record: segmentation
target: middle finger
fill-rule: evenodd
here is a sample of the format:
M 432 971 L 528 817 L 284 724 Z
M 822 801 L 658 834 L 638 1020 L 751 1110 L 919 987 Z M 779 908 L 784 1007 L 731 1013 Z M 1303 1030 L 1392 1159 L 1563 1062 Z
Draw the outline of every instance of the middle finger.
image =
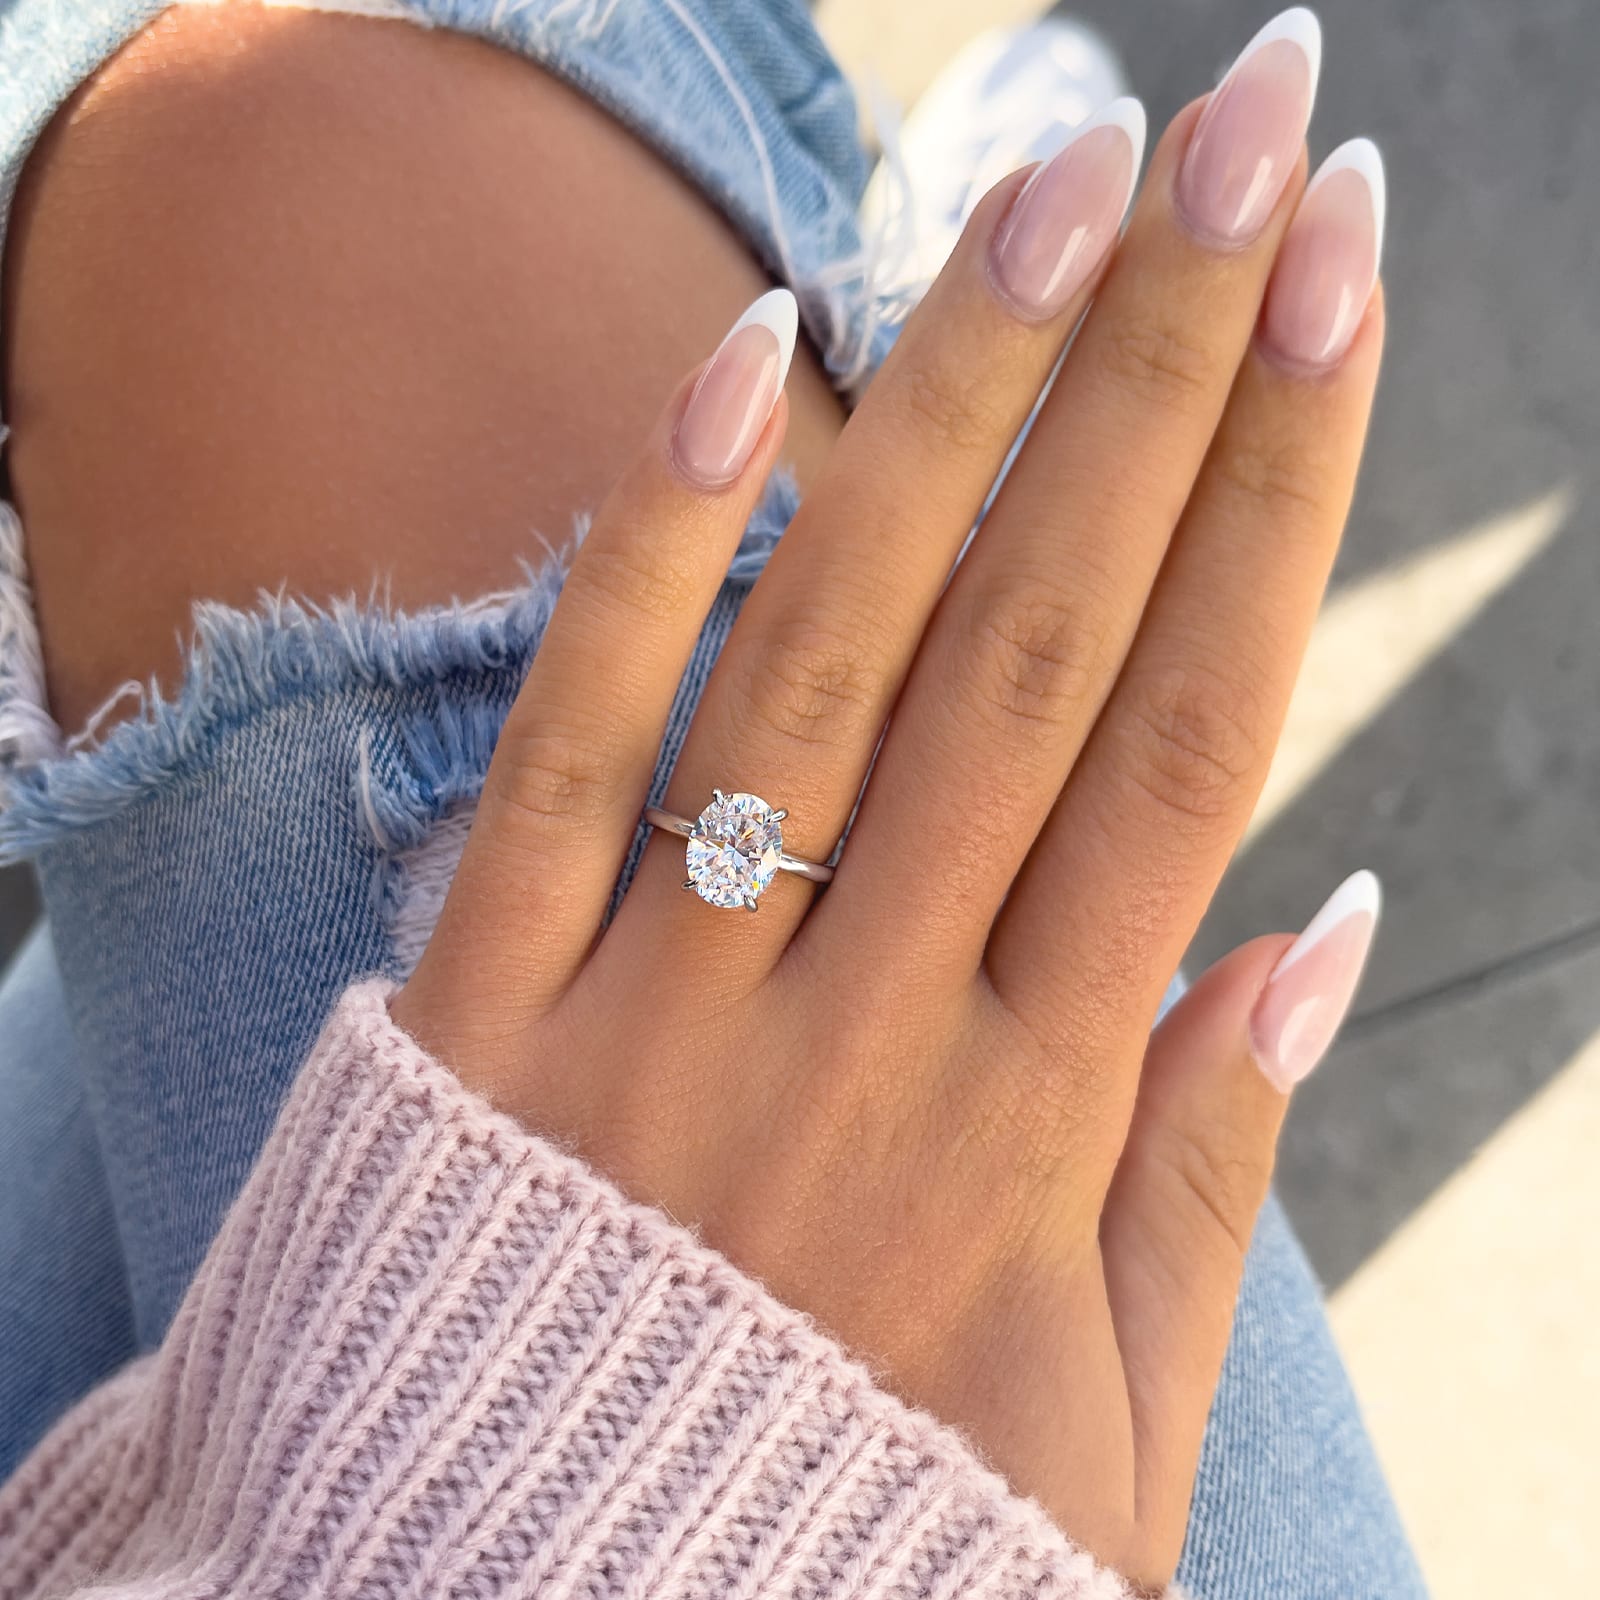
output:
M 1131 641 L 1153 581 L 1217 428 L 1253 331 L 1277 249 L 1304 181 L 1304 143 L 1320 54 L 1315 19 L 1298 9 L 1262 29 L 1209 100 L 1180 114 L 1161 143 L 1125 239 L 1023 451 L 977 539 L 940 603 L 894 717 L 851 837 L 850 860 L 805 936 L 885 951 L 886 939 L 955 971 L 977 968 L 992 922 L 1094 723 Z

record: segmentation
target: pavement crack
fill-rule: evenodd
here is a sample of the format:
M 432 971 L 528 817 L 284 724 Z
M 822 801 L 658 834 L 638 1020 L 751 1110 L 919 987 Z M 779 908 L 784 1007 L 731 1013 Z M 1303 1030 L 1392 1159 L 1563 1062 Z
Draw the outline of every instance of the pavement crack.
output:
M 1533 944 L 1353 1015 L 1341 1032 L 1346 1041 L 1379 1032 L 1457 999 L 1477 995 L 1502 982 L 1534 974 L 1600 948 L 1600 918 Z

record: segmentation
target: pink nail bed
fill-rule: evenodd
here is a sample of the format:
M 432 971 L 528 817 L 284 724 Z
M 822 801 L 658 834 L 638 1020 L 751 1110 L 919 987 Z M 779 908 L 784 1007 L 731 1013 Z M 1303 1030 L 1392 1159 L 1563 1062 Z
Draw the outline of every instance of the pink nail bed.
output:
M 1340 147 L 1325 162 L 1309 186 L 1281 248 L 1268 291 L 1262 326 L 1263 342 L 1292 365 L 1315 370 L 1334 366 L 1348 349 L 1363 318 L 1378 275 L 1386 202 L 1384 171 L 1380 154 L 1370 140 L 1356 139 Z
M 1179 210 L 1201 238 L 1228 247 L 1242 246 L 1255 238 L 1266 224 L 1298 159 L 1312 111 L 1321 57 L 1321 28 L 1311 10 L 1299 6 L 1279 14 L 1254 37 L 1209 99 L 1191 138 L 1176 185 Z
M 1280 1092 L 1288 1094 L 1324 1057 L 1345 1017 L 1356 992 L 1373 939 L 1381 907 L 1380 881 L 1369 871 L 1359 871 L 1339 886 L 1275 967 L 1255 1005 L 1249 1027 L 1251 1050 L 1261 1071 Z
M 788 372 L 798 328 L 797 305 L 791 292 L 781 288 L 763 295 L 740 318 L 701 373 L 673 435 L 673 456 L 683 476 L 699 487 L 714 489 L 729 485 L 743 470 L 772 413 Z
M 1027 320 L 1044 320 L 1062 313 L 1089 278 L 1116 239 L 1142 159 L 1147 119 L 1139 101 L 1122 97 L 1077 129 L 1069 142 L 1030 177 L 996 231 L 991 258 L 991 276 L 1006 300 Z

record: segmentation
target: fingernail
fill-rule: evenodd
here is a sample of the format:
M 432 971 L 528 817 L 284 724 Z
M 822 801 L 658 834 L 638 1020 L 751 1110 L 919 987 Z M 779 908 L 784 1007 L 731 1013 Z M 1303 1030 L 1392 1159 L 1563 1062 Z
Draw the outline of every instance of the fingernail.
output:
M 1386 206 L 1385 172 L 1378 148 L 1369 139 L 1355 139 L 1335 149 L 1312 180 L 1281 247 L 1268 292 L 1262 328 L 1264 343 L 1294 366 L 1326 370 L 1343 358 L 1361 322 L 1378 275 Z
M 1177 184 L 1178 205 L 1194 232 L 1222 246 L 1240 246 L 1252 240 L 1266 223 L 1296 163 L 1311 115 L 1321 58 L 1321 30 L 1313 12 L 1297 6 L 1275 17 L 1252 39 L 1209 100 L 1190 141 Z
M 697 486 L 715 489 L 731 483 L 745 467 L 783 388 L 797 336 L 798 316 L 796 300 L 788 289 L 775 289 L 758 298 L 736 323 L 703 370 L 674 432 L 673 455 L 682 474 Z
M 1373 872 L 1362 870 L 1341 884 L 1274 968 L 1253 1010 L 1249 1028 L 1252 1052 L 1261 1071 L 1279 1091 L 1287 1094 L 1312 1071 L 1328 1050 L 1352 1002 L 1374 936 L 1381 905 L 1380 883 Z
M 1032 174 L 996 231 L 991 256 L 991 277 L 1004 298 L 1026 320 L 1044 320 L 1061 313 L 1086 282 L 1117 237 L 1141 163 L 1146 132 L 1146 115 L 1139 100 L 1124 96 L 1110 104 L 1075 131 L 1071 141 Z

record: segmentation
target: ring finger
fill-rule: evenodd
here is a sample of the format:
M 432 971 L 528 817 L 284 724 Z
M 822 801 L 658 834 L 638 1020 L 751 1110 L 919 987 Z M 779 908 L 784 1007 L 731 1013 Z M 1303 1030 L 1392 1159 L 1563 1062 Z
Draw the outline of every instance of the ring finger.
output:
M 717 787 L 755 792 L 790 811 L 783 844 L 792 853 L 824 860 L 848 820 L 877 738 L 941 587 L 1115 240 L 1136 175 L 1144 120 L 1136 101 L 1122 101 L 1107 109 L 1031 179 L 1016 174 L 989 193 L 836 445 L 829 462 L 746 604 L 701 701 L 668 792 L 668 808 L 693 818 Z M 612 931 L 627 960 L 632 926 L 652 941 L 671 936 L 674 918 L 692 919 L 698 950 L 757 974 L 780 953 L 810 901 L 800 884 L 772 889 L 758 918 L 719 918 L 681 889 L 685 877 L 682 841 L 658 833 Z

